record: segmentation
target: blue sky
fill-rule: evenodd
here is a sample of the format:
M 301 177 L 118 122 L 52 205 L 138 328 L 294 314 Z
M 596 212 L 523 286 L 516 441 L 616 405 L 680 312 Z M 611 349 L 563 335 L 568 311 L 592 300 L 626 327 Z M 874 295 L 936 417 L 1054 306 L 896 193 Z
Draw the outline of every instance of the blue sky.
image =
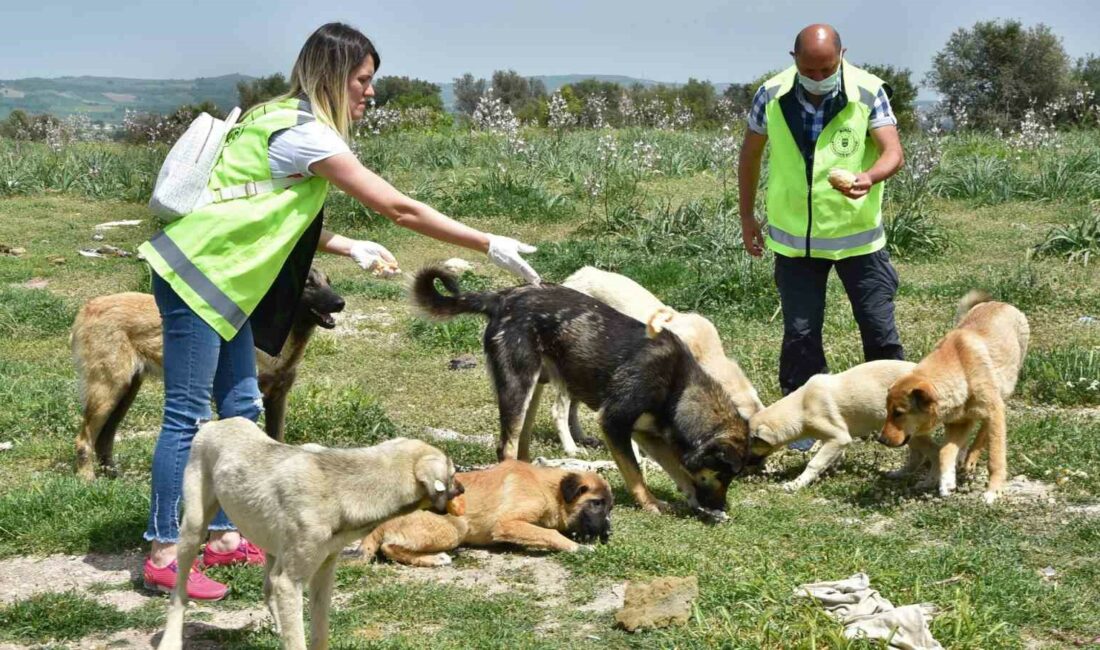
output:
M 690 76 L 717 81 L 746 81 L 767 70 L 785 65 L 793 36 L 803 25 L 817 21 L 830 22 L 840 30 L 852 60 L 888 63 L 911 68 L 919 79 L 953 30 L 985 19 L 1016 18 L 1027 24 L 1043 22 L 1055 29 L 1072 58 L 1099 51 L 1100 2 L 1093 0 L 939 0 L 898 2 L 875 0 L 717 2 L 709 0 L 625 0 L 489 1 L 392 0 L 388 2 L 329 0 L 319 3 L 283 0 L 247 3 L 201 0 L 190 2 L 73 2 L 0 0 L 0 80 L 33 76 L 93 75 L 153 78 L 186 78 L 239 72 L 254 75 L 288 71 L 303 40 L 318 24 L 337 19 L 359 27 L 373 39 L 383 55 L 382 73 L 446 81 L 467 71 L 483 77 L 498 68 L 513 68 L 524 74 L 620 74 L 663 81 L 684 81 Z

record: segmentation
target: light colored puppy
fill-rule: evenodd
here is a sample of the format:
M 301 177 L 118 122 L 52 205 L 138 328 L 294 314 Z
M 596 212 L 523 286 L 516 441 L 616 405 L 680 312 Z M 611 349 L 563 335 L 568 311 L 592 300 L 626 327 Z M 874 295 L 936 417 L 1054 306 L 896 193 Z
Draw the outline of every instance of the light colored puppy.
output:
M 590 296 L 635 319 L 647 324 L 648 333 L 653 337 L 663 329 L 669 329 L 682 340 L 703 369 L 722 385 L 734 403 L 740 415 L 746 420 L 764 407 L 755 389 L 735 360 L 726 356 L 717 330 L 709 320 L 699 314 L 678 312 L 662 303 L 657 297 L 632 279 L 622 275 L 587 266 L 570 275 L 561 285 Z M 562 387 L 558 385 L 559 393 L 552 411 L 558 433 L 565 451 L 571 457 L 578 452 L 573 436 L 584 439 L 577 416 L 577 404 Z
M 822 472 L 839 459 L 853 438 L 870 437 L 880 432 L 886 417 L 886 394 L 892 384 L 915 367 L 916 363 L 894 360 L 878 360 L 864 363 L 837 374 L 819 374 L 812 377 L 801 387 L 753 416 L 750 421 L 750 449 L 755 456 L 766 456 L 785 447 L 789 442 L 808 437 L 824 442 L 799 477 L 782 485 L 787 490 L 798 490 L 812 483 Z M 891 477 L 900 477 L 916 469 L 930 452 L 919 445 L 911 450 L 910 459 L 905 467 L 890 473 Z
M 303 584 L 309 581 L 312 650 L 320 650 L 328 647 L 328 617 L 336 560 L 343 548 L 389 518 L 427 507 L 444 514 L 449 501 L 462 492 L 454 480 L 454 466 L 444 453 L 422 441 L 396 438 L 371 447 L 348 449 L 301 448 L 277 443 L 247 418 L 233 418 L 206 423 L 196 434 L 183 478 L 184 509 L 180 535 L 178 581 L 171 598 L 161 650 L 181 649 L 188 574 L 206 531 L 220 506 L 244 535 L 267 552 L 264 595 L 285 649 L 302 650 L 306 647 L 303 626 Z
M 889 446 L 898 446 L 927 438 L 940 423 L 944 424 L 945 435 L 938 459 L 939 494 L 946 497 L 956 488 L 956 459 L 975 423 L 980 426 L 962 464 L 963 472 L 972 472 L 983 447 L 989 450 L 989 483 L 983 497 L 987 504 L 995 502 L 1006 477 L 1006 443 L 1005 400 L 1013 393 L 1026 354 L 1030 333 L 1026 317 L 1012 305 L 992 301 L 987 294 L 974 291 L 963 298 L 959 306 L 959 322 L 914 369 L 892 385 L 887 395 L 887 419 L 878 441 Z

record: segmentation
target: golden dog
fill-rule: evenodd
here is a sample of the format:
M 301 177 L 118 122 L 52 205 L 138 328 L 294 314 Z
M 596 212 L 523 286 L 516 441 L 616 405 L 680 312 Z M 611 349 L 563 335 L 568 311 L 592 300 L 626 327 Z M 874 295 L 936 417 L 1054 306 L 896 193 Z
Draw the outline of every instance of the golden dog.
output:
M 887 419 L 878 441 L 889 446 L 902 446 L 913 436 L 929 436 L 939 422 L 945 425 L 945 441 L 939 452 L 938 472 L 940 496 L 948 496 L 956 487 L 956 459 L 974 423 L 979 423 L 978 432 L 964 459 L 963 472 L 972 472 L 982 449 L 988 446 L 990 479 L 984 498 L 987 504 L 995 501 L 1006 477 L 1006 432 L 1004 400 L 1013 393 L 1026 352 L 1029 338 L 1029 326 L 1025 316 L 1010 304 L 991 301 L 988 295 L 972 291 L 960 302 L 958 323 L 914 369 L 893 384 L 887 394 Z
M 501 543 L 515 544 L 530 549 L 574 552 L 582 548 L 580 543 L 595 539 L 606 542 L 610 533 L 610 515 L 613 499 L 608 483 L 596 474 L 533 466 L 527 463 L 513 460 L 503 462 L 489 469 L 457 474 L 456 479 L 466 492 L 457 500 L 465 502 L 465 516 L 443 515 L 420 511 L 390 520 L 375 529 L 362 541 L 361 548 L 364 558 L 371 559 L 380 551 L 391 560 L 415 566 L 439 566 L 449 564 L 451 559 L 447 552 L 461 545 L 485 546 Z
M 98 297 L 88 301 L 77 314 L 71 333 L 70 344 L 81 387 L 83 422 L 76 439 L 76 472 L 88 481 L 95 477 L 96 462 L 113 475 L 113 445 L 117 429 L 133 403 L 145 378 L 162 374 L 163 357 L 162 322 L 153 295 L 128 292 Z M 311 268 L 294 315 L 289 337 L 279 356 L 273 357 L 257 349 L 256 354 L 259 387 L 263 397 L 266 431 L 274 440 L 283 440 L 288 394 L 296 379 L 298 367 L 316 327 L 332 329 L 336 324 L 331 314 L 341 311 L 345 304 L 343 298 L 332 290 L 327 276 L 317 268 Z

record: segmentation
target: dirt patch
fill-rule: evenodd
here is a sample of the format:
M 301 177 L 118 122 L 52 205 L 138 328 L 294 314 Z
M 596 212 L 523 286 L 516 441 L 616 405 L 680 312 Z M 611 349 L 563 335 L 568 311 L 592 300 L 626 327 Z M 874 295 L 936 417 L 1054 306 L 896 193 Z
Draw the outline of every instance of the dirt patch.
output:
M 211 632 L 220 630 L 229 631 L 255 626 L 270 625 L 267 609 L 222 610 L 193 603 L 188 608 L 184 629 L 184 646 L 190 650 L 222 650 L 226 645 L 214 640 L 200 638 Z M 103 650 L 119 648 L 155 648 L 161 637 L 162 629 L 150 630 L 129 629 L 108 635 L 95 635 L 73 642 L 68 643 L 64 647 L 74 650 Z M 37 645 L 0 644 L 0 650 L 29 650 L 42 647 Z M 209 614 L 203 621 L 196 621 L 194 615 L 201 612 Z
M 625 597 L 626 583 L 624 582 L 606 588 L 599 592 L 593 600 L 578 607 L 578 611 L 593 613 L 605 613 L 615 611 L 623 607 Z
M 474 435 L 464 434 L 448 429 L 442 429 L 430 427 L 425 427 L 424 432 L 430 437 L 435 440 L 444 441 L 455 441 L 490 446 L 495 445 L 496 439 L 493 435 Z
M 568 572 L 553 560 L 547 557 L 514 553 L 491 552 L 483 549 L 463 549 L 457 553 L 463 561 L 458 563 L 441 567 L 413 567 L 395 564 L 398 579 L 405 581 L 431 582 L 458 586 L 491 596 L 511 592 L 527 593 L 536 597 L 531 600 L 542 607 L 549 608 L 561 606 L 564 602 Z M 466 566 L 469 560 L 476 561 L 476 566 Z
M 1100 517 L 1100 504 L 1094 504 L 1090 505 L 1082 505 L 1068 506 L 1066 509 L 1066 513 L 1075 514 L 1087 517 Z
M 369 313 L 356 310 L 346 311 L 335 315 L 337 322 L 336 326 L 331 332 L 334 336 L 347 337 L 384 338 L 396 343 L 399 338 L 399 334 L 389 331 L 396 325 L 397 319 L 384 307 L 379 307 L 376 311 Z
M 870 535 L 881 536 L 887 533 L 893 527 L 894 522 L 891 518 L 876 514 L 874 514 L 863 528 L 863 531 Z
M 144 591 L 138 585 L 143 556 L 139 551 L 121 554 L 55 555 L 43 557 L 22 557 L 0 560 L 0 605 L 51 592 L 78 591 L 90 598 L 127 612 L 155 600 L 167 607 L 167 596 Z M 201 649 L 223 647 L 215 642 L 195 639 L 214 629 L 233 630 L 255 625 L 269 625 L 270 621 L 266 607 L 227 610 L 219 604 L 192 603 L 188 610 L 185 637 L 190 640 L 186 647 Z M 143 630 L 129 629 L 110 635 L 96 635 L 68 644 L 64 647 L 84 649 L 115 648 L 151 648 L 159 638 L 160 630 Z M 24 650 L 37 645 L 0 644 L 0 650 Z
M 1002 492 L 1002 496 L 1007 499 L 1024 501 L 1029 500 L 1047 502 L 1053 500 L 1053 494 L 1056 488 L 1054 484 L 1029 479 L 1021 474 L 1005 483 Z
M 143 556 L 138 552 L 117 555 L 91 554 L 85 556 L 65 555 L 54 555 L 43 557 L 19 557 L 0 560 L 0 605 L 23 599 L 42 593 L 76 590 L 82 592 L 97 584 L 115 584 L 136 582 L 140 577 Z M 104 600 L 110 594 L 119 596 L 117 606 L 128 609 L 144 602 L 145 598 L 139 594 L 131 592 L 135 599 L 121 596 L 122 592 L 104 592 Z

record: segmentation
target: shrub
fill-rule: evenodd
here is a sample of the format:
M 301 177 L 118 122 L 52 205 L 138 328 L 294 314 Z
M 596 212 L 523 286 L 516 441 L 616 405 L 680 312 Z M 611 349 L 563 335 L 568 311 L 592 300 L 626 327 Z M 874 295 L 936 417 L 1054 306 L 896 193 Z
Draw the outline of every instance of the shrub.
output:
M 290 395 L 286 428 L 286 442 L 294 444 L 312 442 L 328 446 L 368 446 L 396 436 L 397 428 L 374 398 L 355 388 L 312 385 L 294 389 Z
M 1071 262 L 1079 261 L 1086 265 L 1090 260 L 1091 256 L 1100 252 L 1100 209 L 1086 209 L 1076 213 L 1068 224 L 1056 226 L 1050 229 L 1039 243 L 1034 246 L 1033 250 L 1036 255 L 1064 257 Z
M 1025 361 L 1021 379 L 1025 394 L 1033 401 L 1045 404 L 1058 404 L 1068 406 L 1088 406 L 1100 404 L 1100 347 L 1086 348 L 1075 347 L 1030 351 Z

